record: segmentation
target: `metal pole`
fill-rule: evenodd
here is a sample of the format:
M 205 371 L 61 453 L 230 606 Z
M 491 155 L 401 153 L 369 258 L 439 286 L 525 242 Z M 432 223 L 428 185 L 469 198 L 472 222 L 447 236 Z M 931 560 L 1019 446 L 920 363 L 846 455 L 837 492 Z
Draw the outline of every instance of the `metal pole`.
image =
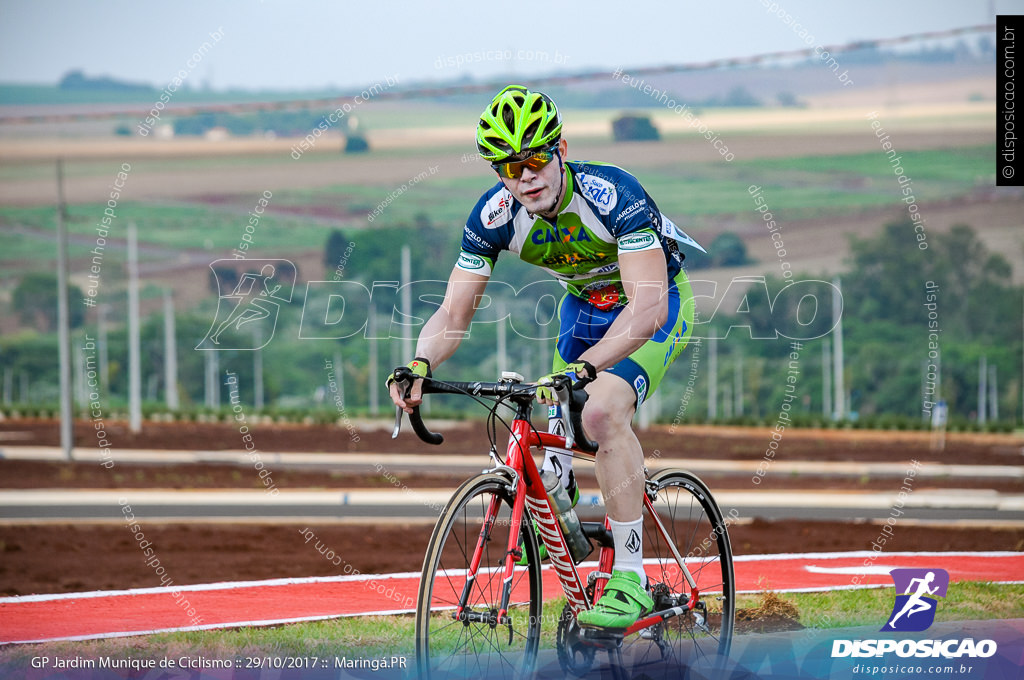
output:
M 503 302 L 496 302 L 496 309 L 498 318 L 497 327 L 497 372 L 500 376 L 501 371 L 509 370 L 507 352 L 507 326 L 505 316 L 506 310 Z
M 709 354 L 709 373 L 708 396 L 708 420 L 715 420 L 717 417 L 717 387 L 718 377 L 717 373 L 718 369 L 717 352 L 717 338 L 711 336 L 708 340 Z
M 167 408 L 171 411 L 176 411 L 181 407 L 179 398 L 176 347 L 176 332 L 172 293 L 170 289 L 165 289 L 163 297 L 164 305 L 164 334 L 165 356 L 164 364 L 165 374 L 165 398 Z
M 735 413 L 736 416 L 742 416 L 744 412 L 743 409 L 743 356 L 741 352 L 737 352 L 735 363 L 734 381 Z
M 338 397 L 340 401 L 342 408 L 346 407 L 344 380 L 344 372 L 342 360 L 342 355 L 340 349 L 336 348 L 333 354 L 334 373 L 338 392 Z
M 846 416 L 845 393 L 843 369 L 844 363 L 842 320 L 842 302 L 840 288 L 841 283 L 838 277 L 833 280 L 835 288 L 833 292 L 833 318 L 835 327 L 834 334 L 833 370 L 834 374 L 834 420 L 843 420 Z
M 406 245 L 401 248 L 401 290 L 400 299 L 404 318 L 402 328 L 402 339 L 401 343 L 403 362 L 407 362 L 414 358 L 412 331 L 410 324 L 412 311 L 411 292 L 411 249 Z
M 98 332 L 97 345 L 100 380 L 103 395 L 109 398 L 110 392 L 109 369 L 109 347 L 107 333 L 106 315 L 108 310 L 108 304 L 100 304 L 98 310 L 98 315 L 97 326 Z
M 831 365 L 831 339 L 826 336 L 823 340 L 822 367 L 822 384 L 823 404 L 822 408 L 824 417 L 831 419 L 833 411 L 832 406 Z
M 988 368 L 989 373 L 988 378 L 988 385 L 989 393 L 988 397 L 989 415 L 991 421 L 998 421 L 998 407 L 996 365 L 991 363 Z
M 134 433 L 140 432 L 142 427 L 141 404 L 141 358 L 140 343 L 138 260 L 137 231 L 135 223 L 128 223 L 128 254 L 129 292 L 128 315 L 129 345 L 129 412 L 130 430 Z
M 982 356 L 979 363 L 979 380 L 978 395 L 977 418 L 978 424 L 985 424 L 987 413 L 987 358 Z
M 257 409 L 263 409 L 265 404 L 263 372 L 262 341 L 262 330 L 259 324 L 255 324 L 253 330 L 255 341 L 255 350 L 253 354 L 254 368 L 254 407 Z
M 368 380 L 369 402 L 369 412 L 372 417 L 378 415 L 379 401 L 379 394 L 378 371 L 379 355 L 378 340 L 376 336 L 376 327 L 377 323 L 375 306 L 371 304 L 369 310 L 368 323 L 369 339 Z
M 58 261 L 57 265 L 58 291 L 58 334 L 59 356 L 60 415 L 60 440 L 64 459 L 71 460 L 73 445 L 73 415 L 71 373 L 70 318 L 68 292 L 68 255 L 67 230 L 64 221 L 63 161 L 58 158 L 56 168 L 57 190 L 58 196 L 56 217 L 58 236 Z
M 83 404 L 87 402 L 85 391 L 84 361 L 82 355 L 82 348 L 78 343 L 73 333 L 71 336 L 72 344 L 76 351 L 72 351 L 72 366 L 73 400 L 74 406 L 81 408 Z

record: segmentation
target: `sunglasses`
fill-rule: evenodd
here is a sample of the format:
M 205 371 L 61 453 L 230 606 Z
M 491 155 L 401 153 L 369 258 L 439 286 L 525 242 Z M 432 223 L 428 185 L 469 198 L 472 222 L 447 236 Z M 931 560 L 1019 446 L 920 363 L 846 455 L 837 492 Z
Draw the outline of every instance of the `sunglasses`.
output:
M 511 161 L 500 163 L 492 163 L 491 167 L 502 177 L 510 179 L 516 179 L 521 178 L 524 168 L 528 168 L 534 172 L 538 172 L 551 163 L 557 153 L 558 149 L 557 145 L 546 150 L 536 152 L 524 160 L 518 161 Z

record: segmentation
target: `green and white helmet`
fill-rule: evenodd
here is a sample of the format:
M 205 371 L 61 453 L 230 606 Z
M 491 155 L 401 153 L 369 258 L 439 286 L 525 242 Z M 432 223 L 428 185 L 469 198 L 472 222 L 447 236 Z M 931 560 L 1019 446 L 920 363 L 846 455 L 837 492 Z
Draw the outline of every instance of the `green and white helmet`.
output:
M 545 94 L 532 91 L 521 85 L 509 85 L 496 95 L 482 114 L 477 129 L 477 140 L 478 150 L 482 158 L 492 163 L 500 162 L 529 150 L 548 149 L 561 138 L 562 120 L 555 103 Z

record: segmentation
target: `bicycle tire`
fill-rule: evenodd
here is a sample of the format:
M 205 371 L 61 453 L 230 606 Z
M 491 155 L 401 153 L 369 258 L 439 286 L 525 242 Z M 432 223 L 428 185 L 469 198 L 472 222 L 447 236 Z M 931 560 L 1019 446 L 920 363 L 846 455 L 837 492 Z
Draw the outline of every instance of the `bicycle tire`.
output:
M 669 619 L 624 641 L 623 658 L 635 674 L 642 668 L 649 677 L 676 677 L 683 668 L 714 671 L 722 668 L 731 648 L 736 605 L 733 559 L 727 524 L 721 511 L 707 487 L 697 476 L 680 469 L 664 469 L 652 474 L 649 479 L 656 484 L 657 495 L 653 502 L 656 511 L 697 583 L 701 601 L 707 608 L 703 615 L 698 611 L 689 611 Z M 690 589 L 671 551 L 654 521 L 645 509 L 643 520 L 645 568 L 656 603 L 655 609 L 666 607 L 671 598 L 689 594 Z M 698 614 L 705 618 L 703 630 L 698 623 Z
M 466 574 L 483 525 L 482 519 L 493 497 L 499 499 L 498 512 L 466 604 L 476 613 L 496 612 L 501 599 L 504 560 L 506 552 L 513 495 L 508 477 L 494 473 L 486 473 L 465 481 L 449 501 L 436 524 L 425 555 L 418 594 L 415 637 L 418 678 L 529 677 L 536 665 L 541 626 L 542 594 L 541 571 L 538 544 L 528 513 L 524 511 L 518 531 L 529 565 L 515 568 L 509 615 L 512 621 L 512 640 L 510 645 L 507 625 L 453 620 L 452 615 L 463 590 Z

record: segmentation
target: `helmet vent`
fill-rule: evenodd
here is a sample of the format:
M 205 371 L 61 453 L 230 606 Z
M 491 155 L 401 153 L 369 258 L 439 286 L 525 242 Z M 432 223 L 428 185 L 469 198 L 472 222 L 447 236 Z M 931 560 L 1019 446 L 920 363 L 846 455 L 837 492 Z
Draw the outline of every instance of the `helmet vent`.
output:
M 509 106 L 505 106 L 502 112 L 502 118 L 504 123 L 508 129 L 514 129 L 516 124 L 516 118 L 514 110 Z

